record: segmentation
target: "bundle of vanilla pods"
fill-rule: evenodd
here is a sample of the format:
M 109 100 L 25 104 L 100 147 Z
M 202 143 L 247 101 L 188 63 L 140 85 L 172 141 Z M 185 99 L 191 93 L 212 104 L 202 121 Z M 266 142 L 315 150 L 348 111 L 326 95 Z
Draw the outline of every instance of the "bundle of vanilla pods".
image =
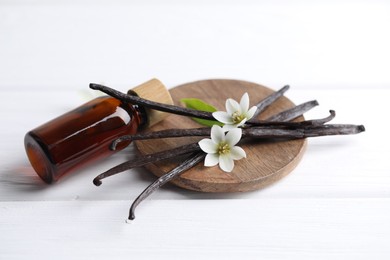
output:
M 341 124 L 326 124 L 335 117 L 335 111 L 330 110 L 330 115 L 325 118 L 319 119 L 296 122 L 290 122 L 299 117 L 312 108 L 318 105 L 318 102 L 314 100 L 301 104 L 272 116 L 264 120 L 257 120 L 255 118 L 289 89 L 287 85 L 262 100 L 256 105 L 257 109 L 255 114 L 252 119 L 246 122 L 242 129 L 242 139 L 272 139 L 272 141 L 332 135 L 344 135 L 357 134 L 366 130 L 363 125 Z M 116 166 L 98 175 L 92 182 L 97 186 L 102 184 L 101 180 L 105 178 L 135 167 L 139 167 L 149 164 L 186 154 L 191 154 L 183 162 L 166 174 L 159 178 L 145 189 L 136 199 L 130 208 L 128 220 L 132 220 L 135 218 L 134 211 L 139 204 L 152 193 L 165 184 L 202 161 L 206 155 L 201 149 L 198 143 L 192 143 L 152 154 L 144 155 Z M 114 89 L 102 85 L 91 83 L 90 88 L 101 91 L 126 103 L 141 105 L 148 108 L 179 115 L 193 117 L 210 120 L 215 120 L 211 112 L 200 111 L 177 106 L 159 103 L 144 99 L 137 96 L 125 94 Z M 117 138 L 111 145 L 111 149 L 115 150 L 117 145 L 121 142 L 126 141 L 165 138 L 171 138 L 189 136 L 210 136 L 211 127 L 201 127 L 203 128 L 183 129 L 168 129 L 160 131 L 150 132 L 124 136 Z

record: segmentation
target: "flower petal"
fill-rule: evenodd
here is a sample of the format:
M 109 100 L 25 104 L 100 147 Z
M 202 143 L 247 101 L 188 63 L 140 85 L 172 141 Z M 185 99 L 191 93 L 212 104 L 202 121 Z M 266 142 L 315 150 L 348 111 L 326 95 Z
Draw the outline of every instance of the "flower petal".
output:
M 243 158 L 246 158 L 246 153 L 241 147 L 235 146 L 230 148 L 232 149 L 230 150 L 232 159 L 235 160 L 239 160 Z
M 258 107 L 254 106 L 250 108 L 246 114 L 247 121 L 248 120 L 250 120 L 254 115 L 257 110 L 257 108 Z
M 215 125 L 213 125 L 211 129 L 211 139 L 214 143 L 219 144 L 221 142 L 225 141 L 225 133 L 221 126 Z
M 206 138 L 201 140 L 198 143 L 201 149 L 206 153 L 216 153 L 217 151 L 217 147 L 218 145 L 210 139 Z
M 243 126 L 247 120 L 247 118 L 244 118 L 244 119 L 239 122 L 239 123 L 235 125 L 237 128 Z
M 235 128 L 231 130 L 226 134 L 226 141 L 229 145 L 231 147 L 235 146 L 240 140 L 242 136 L 242 129 L 240 128 Z
M 241 115 L 241 108 L 237 101 L 234 100 L 230 98 L 228 99 L 227 99 L 225 104 L 227 113 L 231 116 L 234 113 L 238 111 Z
M 234 166 L 234 162 L 230 155 L 220 155 L 219 158 L 219 165 L 222 170 L 226 172 L 231 172 L 233 170 Z
M 244 93 L 242 97 L 241 98 L 240 102 L 240 106 L 242 110 L 241 111 L 245 113 L 247 110 L 248 112 L 249 106 L 249 97 L 248 93 Z
M 215 153 L 211 153 L 213 154 L 207 154 L 205 158 L 204 165 L 204 166 L 208 166 L 208 167 L 217 165 L 219 162 L 219 155 Z
M 235 124 L 225 124 L 222 128 L 224 132 L 230 131 L 231 130 L 237 128 L 237 125 Z
M 213 117 L 220 122 L 226 124 L 233 124 L 233 121 L 231 115 L 223 111 L 217 111 L 212 113 Z

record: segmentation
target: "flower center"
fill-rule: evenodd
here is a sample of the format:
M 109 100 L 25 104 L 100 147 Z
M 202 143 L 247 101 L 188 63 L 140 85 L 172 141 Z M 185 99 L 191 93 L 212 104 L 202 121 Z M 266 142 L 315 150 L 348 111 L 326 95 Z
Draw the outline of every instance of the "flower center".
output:
M 217 151 L 219 155 L 222 155 L 230 153 L 230 148 L 229 144 L 226 143 L 226 142 L 223 142 L 219 143 Z
M 236 124 L 240 123 L 244 118 L 245 120 L 245 116 L 238 111 L 237 111 L 233 113 L 232 116 L 233 123 Z

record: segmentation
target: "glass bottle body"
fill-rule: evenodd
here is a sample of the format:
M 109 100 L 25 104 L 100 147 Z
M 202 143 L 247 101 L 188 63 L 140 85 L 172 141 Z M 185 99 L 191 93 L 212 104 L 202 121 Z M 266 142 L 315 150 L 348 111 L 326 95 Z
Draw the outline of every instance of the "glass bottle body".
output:
M 62 175 L 114 153 L 108 148 L 113 140 L 121 136 L 134 134 L 147 123 L 147 116 L 145 110 L 141 107 L 134 105 L 126 104 L 114 98 L 105 96 L 97 98 L 28 132 L 25 137 L 25 146 L 28 157 L 34 169 L 43 180 L 47 183 L 51 183 L 59 179 Z M 122 149 L 127 146 L 129 142 L 119 145 L 118 150 Z

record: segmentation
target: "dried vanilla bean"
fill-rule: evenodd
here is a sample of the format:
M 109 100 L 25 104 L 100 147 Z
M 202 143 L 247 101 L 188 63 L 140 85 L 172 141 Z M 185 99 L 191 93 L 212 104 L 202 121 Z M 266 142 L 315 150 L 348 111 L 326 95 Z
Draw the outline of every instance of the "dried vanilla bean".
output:
M 124 136 L 116 139 L 116 145 L 122 141 L 137 140 L 157 139 L 164 138 L 189 137 L 194 136 L 210 136 L 211 130 L 210 128 L 199 128 L 195 129 L 170 129 L 159 131 L 147 133 L 143 133 L 132 135 Z M 298 137 L 296 133 L 292 133 L 292 137 L 290 134 L 292 131 L 281 128 L 273 127 L 252 127 L 243 129 L 242 136 L 243 138 L 248 136 L 262 138 L 272 138 L 283 137 L 287 138 L 289 137 L 294 138 L 303 137 L 302 134 Z M 299 129 L 294 129 L 298 132 Z M 252 131 L 251 129 L 257 129 Z
M 118 144 L 125 141 L 144 140 L 152 139 L 171 138 L 180 137 L 203 136 L 210 136 L 211 128 L 207 127 L 202 127 L 204 128 L 182 129 L 177 128 L 173 129 L 167 129 L 159 131 L 140 133 L 132 135 L 128 135 L 122 136 L 114 140 L 111 146 L 111 150 L 115 150 Z M 267 129 L 271 132 L 277 130 L 286 128 L 281 125 L 276 125 L 274 126 L 262 126 L 262 129 Z M 296 128 L 301 125 L 297 123 L 290 125 L 286 125 L 290 127 Z M 253 128 L 251 127 L 243 129 L 243 136 L 246 129 Z M 259 127 L 261 126 L 256 126 Z
M 146 140 L 151 139 L 170 138 L 182 137 L 203 136 L 210 136 L 211 128 L 204 127 L 206 128 L 188 129 L 169 129 L 153 132 L 124 136 L 119 138 L 115 140 L 115 146 L 123 141 L 136 140 Z M 256 137 L 264 138 L 285 137 L 291 137 L 296 138 L 295 133 L 293 136 L 289 136 L 290 131 L 284 128 L 280 127 L 256 127 L 244 128 L 242 133 L 242 137 L 246 137 L 248 134 L 254 132 L 249 129 L 256 129 Z M 255 137 L 253 134 L 249 134 L 250 136 Z M 298 130 L 296 127 L 294 130 Z M 274 131 L 276 133 L 273 135 Z
M 301 121 L 297 122 L 290 122 L 288 117 L 286 121 L 265 121 L 253 122 L 250 124 L 246 125 L 242 128 L 260 127 L 279 128 L 292 128 L 311 125 L 320 125 L 330 121 L 331 120 L 335 117 L 335 112 L 332 110 L 330 110 L 331 115 L 325 118 L 310 120 Z
M 120 142 L 126 141 L 143 140 L 151 139 L 168 138 L 176 137 L 195 136 L 205 136 L 210 135 L 211 128 L 207 127 L 201 127 L 203 128 L 181 129 L 168 129 L 157 131 L 140 133 L 132 135 L 125 135 L 118 138 L 113 141 L 110 147 L 110 149 L 115 150 L 117 146 Z
M 314 126 L 313 127 L 309 126 L 308 128 L 304 129 L 304 137 L 315 137 L 331 135 L 348 135 L 357 134 L 365 131 L 365 129 L 364 125 L 360 125 L 340 124 L 328 124 L 330 125 Z
M 325 125 L 315 125 L 301 124 L 291 128 L 287 128 L 275 126 L 270 127 L 258 126 L 251 127 L 242 129 L 242 138 L 250 137 L 259 139 L 274 138 L 288 138 L 292 139 L 331 135 L 343 135 L 356 134 L 364 131 L 364 127 L 361 125 L 331 125 L 333 124 Z M 118 142 L 128 140 L 142 140 L 151 139 L 168 138 L 198 136 L 210 136 L 210 128 L 199 128 L 197 129 L 170 129 L 143 134 L 137 134 L 133 136 L 128 136 L 124 139 L 117 138 Z M 306 120 L 301 123 L 307 122 Z
M 329 110 L 330 115 L 327 117 L 322 119 L 318 119 L 303 121 L 308 125 L 312 125 L 316 126 L 323 125 L 328 122 L 334 119 L 336 115 L 335 111 L 333 110 Z
M 304 113 L 309 110 L 314 106 L 318 105 L 317 101 L 309 101 L 293 108 L 289 109 L 269 118 L 264 121 L 256 122 L 252 123 L 249 127 L 257 126 L 268 127 L 266 126 L 273 127 L 296 127 L 314 125 L 322 125 L 334 119 L 336 115 L 335 110 L 329 110 L 330 115 L 324 118 L 318 119 L 301 121 L 297 122 L 288 122 L 300 116 Z M 280 121 L 276 121 L 276 119 L 280 119 Z
M 261 101 L 256 105 L 257 109 L 253 117 L 254 119 L 270 105 L 283 95 L 290 87 L 289 85 L 285 85 L 284 87 L 268 96 Z
M 321 125 L 332 120 L 335 116 L 335 112 L 332 110 L 330 110 L 331 115 L 325 118 L 321 119 L 310 120 L 298 122 L 264 122 L 258 125 L 253 124 L 243 129 L 243 137 L 245 137 L 248 129 L 255 128 L 262 129 L 260 130 L 265 131 L 261 133 L 259 131 L 257 137 L 264 138 L 275 138 L 279 137 L 292 138 L 297 138 L 296 134 L 291 132 L 280 130 L 293 129 L 302 129 L 306 127 L 311 126 Z M 115 150 L 117 145 L 121 142 L 126 141 L 153 139 L 167 138 L 193 136 L 209 136 L 211 131 L 210 127 L 202 127 L 204 128 L 182 129 L 167 129 L 159 131 L 140 133 L 132 135 L 128 135 L 122 136 L 114 140 L 111 146 L 111 149 Z M 273 131 L 279 131 L 272 135 Z
M 366 130 L 363 125 L 337 124 L 330 124 L 328 125 L 306 126 L 294 129 L 272 129 L 260 127 L 254 127 L 243 129 L 242 137 L 245 138 L 249 137 L 257 139 L 274 138 L 287 138 L 291 139 L 312 137 L 316 137 L 334 135 L 348 135 L 357 134 Z
M 152 132 L 140 133 L 132 135 L 125 135 L 118 138 L 113 141 L 110 147 L 111 150 L 116 150 L 117 145 L 122 142 L 126 141 L 143 140 L 149 139 L 168 138 L 178 137 L 193 136 L 206 136 L 210 135 L 211 128 L 205 127 L 200 127 L 202 128 L 182 129 L 168 129 L 157 131 Z M 285 127 L 297 127 L 311 125 L 321 125 L 326 123 L 332 120 L 335 116 L 335 111 L 330 110 L 330 116 L 322 119 L 309 120 L 305 121 L 297 122 L 282 122 L 266 121 L 259 123 L 250 125 L 246 128 L 257 126 L 270 127 L 270 129 L 277 129 Z M 285 120 L 291 120 L 290 118 L 294 119 L 297 115 L 299 116 L 305 112 L 309 107 L 305 103 L 300 107 L 300 111 L 294 108 L 281 112 L 287 116 L 284 116 Z M 306 103 L 313 103 L 311 101 Z
M 93 182 L 96 186 L 100 186 L 102 184 L 101 180 L 124 171 L 128 170 L 132 168 L 144 166 L 144 165 L 175 157 L 183 154 L 190 153 L 195 151 L 199 151 L 201 149 L 197 143 L 193 143 L 191 144 L 185 145 L 168 150 L 142 156 L 130 161 L 125 162 L 114 167 L 100 174 L 94 178 Z
M 266 119 L 265 121 L 290 121 L 302 115 L 306 112 L 319 104 L 316 100 L 312 100 L 301 104 L 272 116 Z
M 189 169 L 193 167 L 204 159 L 206 155 L 203 151 L 194 153 L 183 162 L 168 173 L 164 175 L 159 178 L 145 189 L 136 199 L 132 204 L 129 211 L 129 215 L 128 219 L 133 220 L 136 218 L 134 213 L 137 206 L 152 193 L 163 185 L 177 177 Z
M 95 90 L 99 90 L 109 95 L 122 101 L 138 105 L 165 112 L 167 112 L 179 115 L 186 116 L 201 118 L 202 119 L 215 120 L 211 112 L 200 111 L 172 105 L 161 103 L 156 102 L 144 99 L 134 95 L 128 95 L 116 90 L 109 87 L 94 83 L 90 83 L 90 88 Z
M 275 139 L 279 138 L 286 139 L 293 139 L 304 138 L 304 129 L 300 128 L 301 129 L 281 129 L 257 127 L 253 127 L 251 128 L 243 129 L 242 138 L 244 139 L 248 138 L 259 139 Z
M 92 83 L 90 83 L 89 87 L 95 90 L 99 90 L 107 94 L 124 102 L 140 105 L 153 109 L 178 115 L 194 117 L 202 119 L 215 120 L 211 112 L 208 112 L 185 108 L 183 107 L 150 101 L 134 95 L 129 95 L 103 85 Z M 289 86 L 287 85 L 278 91 L 273 93 L 267 97 L 257 104 L 258 108 L 252 120 L 248 121 L 248 123 L 257 122 L 254 118 L 277 99 L 286 91 L 288 90 Z

